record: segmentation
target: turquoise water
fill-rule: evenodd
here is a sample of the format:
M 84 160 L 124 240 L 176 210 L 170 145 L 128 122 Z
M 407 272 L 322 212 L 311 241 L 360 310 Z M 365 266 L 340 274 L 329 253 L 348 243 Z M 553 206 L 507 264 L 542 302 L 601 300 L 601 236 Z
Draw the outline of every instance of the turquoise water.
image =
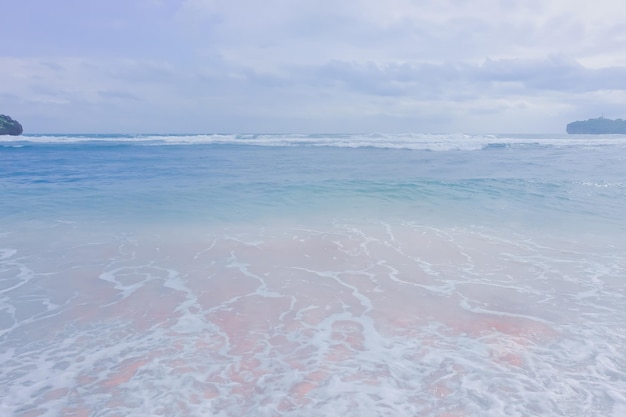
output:
M 626 365 L 622 353 L 626 345 L 626 254 L 626 136 L 492 135 L 319 135 L 28 135 L 18 138 L 0 137 L 0 412 L 12 416 L 208 416 L 287 416 L 320 415 L 374 416 L 491 416 L 514 415 L 622 416 L 626 411 Z
M 128 137 L 34 136 L 31 142 L 3 142 L 1 171 L 5 198 L 0 214 L 22 213 L 40 218 L 136 221 L 165 218 L 169 221 L 228 221 L 321 212 L 326 216 L 373 212 L 374 217 L 382 212 L 410 218 L 424 216 L 448 222 L 488 222 L 527 221 L 526 226 L 548 223 L 565 217 L 571 221 L 612 223 L 620 227 L 625 189 L 624 140 L 604 139 L 461 137 L 435 136 L 404 138 L 401 150 L 393 137 L 337 137 L 314 137 L 289 141 L 289 136 L 271 142 L 266 136 L 245 142 L 237 136 L 226 138 L 174 136 L 139 138 Z M 411 150 L 411 139 L 420 146 Z

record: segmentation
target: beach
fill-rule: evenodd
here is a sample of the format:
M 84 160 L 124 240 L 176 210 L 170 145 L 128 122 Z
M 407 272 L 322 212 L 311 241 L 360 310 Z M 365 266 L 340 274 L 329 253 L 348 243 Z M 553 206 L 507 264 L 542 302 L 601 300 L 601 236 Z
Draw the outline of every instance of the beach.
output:
M 270 135 L 32 135 L 0 140 L 0 414 L 12 416 L 426 416 L 433 417 L 562 415 L 575 416 L 622 416 L 626 411 L 626 309 L 626 220 L 626 139 L 620 136 L 508 135 Z

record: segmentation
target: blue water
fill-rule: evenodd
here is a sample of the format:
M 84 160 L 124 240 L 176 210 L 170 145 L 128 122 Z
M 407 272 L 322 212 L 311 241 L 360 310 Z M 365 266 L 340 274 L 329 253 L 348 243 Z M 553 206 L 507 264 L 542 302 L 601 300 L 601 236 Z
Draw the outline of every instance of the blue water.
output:
M 194 416 L 411 415 L 448 417 L 520 415 L 621 416 L 626 414 L 626 363 L 622 354 L 626 345 L 626 137 L 574 135 L 212 135 L 33 135 L 0 138 L 0 364 L 0 415 L 19 416 Z
M 229 221 L 306 212 L 350 216 L 353 211 L 392 214 L 410 217 L 440 217 L 442 221 L 489 222 L 525 221 L 529 227 L 539 223 L 546 226 L 565 217 L 570 221 L 611 223 L 620 228 L 626 191 L 625 140 L 588 138 L 574 140 L 561 137 L 516 138 L 482 137 L 414 137 L 419 149 L 395 149 L 393 137 L 354 138 L 355 147 L 346 147 L 351 137 L 316 136 L 292 141 L 282 136 L 277 145 L 264 137 L 241 144 L 237 136 L 216 143 L 212 138 L 177 136 L 141 138 L 110 136 L 85 137 L 77 136 L 51 136 L 42 143 L 20 141 L 17 148 L 10 142 L 3 142 L 0 171 L 3 183 L 4 202 L 0 214 L 7 215 L 25 211 L 35 217 L 102 220 L 159 221 L 162 217 L 170 221 Z

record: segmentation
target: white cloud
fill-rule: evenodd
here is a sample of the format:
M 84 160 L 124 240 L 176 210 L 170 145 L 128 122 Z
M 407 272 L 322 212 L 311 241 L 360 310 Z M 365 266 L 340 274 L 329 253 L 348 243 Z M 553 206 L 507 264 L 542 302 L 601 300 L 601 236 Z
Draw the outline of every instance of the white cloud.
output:
M 268 66 L 290 62 L 309 63 L 336 60 L 378 61 L 435 61 L 468 60 L 481 61 L 487 58 L 536 58 L 557 53 L 592 60 L 598 48 L 610 39 L 622 36 L 623 7 L 617 0 L 601 0 L 593 2 L 554 0 L 550 1 L 448 0 L 427 1 L 391 0 L 384 2 L 369 0 L 346 0 L 339 2 L 304 0 L 296 2 L 284 0 L 253 1 L 187 0 L 178 12 L 181 24 L 204 29 L 199 35 L 205 34 L 208 38 L 199 40 L 211 45 L 230 61 Z
M 102 13 L 89 12 L 89 19 L 55 12 L 55 27 L 64 27 L 64 33 L 33 23 L 33 31 L 13 27 L 19 34 L 19 47 L 5 43 L 6 54 L 0 53 L 0 76 L 4 80 L 0 106 L 19 110 L 39 130 L 108 130 L 115 119 L 115 130 L 237 131 L 360 130 L 492 131 L 506 122 L 528 129 L 557 131 L 571 117 L 586 117 L 621 106 L 626 76 L 626 29 L 622 4 L 614 0 L 598 0 L 593 3 L 558 0 L 391 0 L 384 2 L 369 0 L 300 0 L 234 1 L 218 0 L 136 0 L 107 4 Z M 53 45 L 49 52 L 42 56 L 43 45 Z M 64 122 L 65 114 L 81 115 Z

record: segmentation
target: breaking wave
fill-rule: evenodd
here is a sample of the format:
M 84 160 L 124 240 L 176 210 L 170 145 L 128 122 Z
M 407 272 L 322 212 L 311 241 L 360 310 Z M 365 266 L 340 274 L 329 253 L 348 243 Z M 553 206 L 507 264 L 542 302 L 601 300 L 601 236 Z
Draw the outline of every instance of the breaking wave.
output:
M 24 135 L 18 139 L 12 137 L 0 137 L 0 146 L 26 146 L 30 143 L 41 144 L 67 144 L 84 143 L 107 144 L 144 145 L 158 146 L 167 145 L 224 145 L 278 147 L 318 147 L 398 149 L 436 151 L 466 151 L 529 147 L 530 148 L 544 147 L 551 148 L 571 147 L 626 146 L 626 136 L 619 135 L 492 135 L 444 134 L 419 134 L 415 133 L 393 134 L 369 133 L 371 134 L 188 134 L 176 134 L 172 135 L 162 134 L 41 134 Z

